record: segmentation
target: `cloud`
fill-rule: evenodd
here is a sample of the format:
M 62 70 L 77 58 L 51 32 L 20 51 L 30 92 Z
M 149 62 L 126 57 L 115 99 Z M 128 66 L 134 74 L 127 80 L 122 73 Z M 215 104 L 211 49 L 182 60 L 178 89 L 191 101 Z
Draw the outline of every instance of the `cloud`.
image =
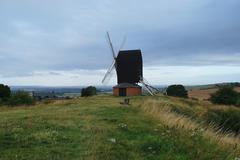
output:
M 178 84 L 191 85 L 206 84 L 226 82 L 240 82 L 240 66 L 191 66 L 193 67 L 185 66 L 153 66 L 151 67 L 144 67 L 144 77 L 150 84 L 157 85 L 161 84 L 162 85 Z M 103 77 L 105 73 L 105 70 L 99 70 L 76 70 L 66 71 L 62 70 L 42 71 L 33 72 L 31 75 L 13 76 L 0 76 L 1 80 L 1 83 L 5 83 L 13 85 L 19 85 L 46 86 L 75 86 L 100 85 Z M 108 82 L 109 83 L 102 84 L 106 86 L 113 85 L 117 84 L 116 74 L 113 74 Z
M 13 85 L 17 85 L 21 84 L 22 85 L 43 86 L 80 86 L 85 85 L 100 84 L 104 71 L 102 70 L 73 70 L 71 71 L 41 71 L 35 72 L 29 77 L 28 75 L 24 76 L 15 76 L 9 77 L 3 76 L 5 77 L 0 77 L 3 83 L 7 83 Z
M 175 84 L 195 85 L 204 84 L 208 84 L 226 82 L 239 82 L 240 80 L 240 67 L 238 66 L 191 66 L 193 67 L 185 66 L 157 66 L 153 67 L 149 67 L 145 68 L 144 73 L 145 76 L 151 84 L 157 84 L 155 85 L 162 84 L 166 85 Z
M 206 66 L 210 67 L 219 66 L 239 66 L 240 48 L 239 44 L 240 40 L 240 22 L 238 19 L 240 3 L 238 0 L 233 0 L 227 1 L 221 0 L 217 1 L 211 0 L 185 0 L 181 1 L 175 0 L 168 1 L 158 0 L 147 2 L 143 0 L 121 1 L 104 0 L 100 1 L 94 0 L 87 1 L 77 0 L 66 1 L 62 0 L 45 0 L 41 1 L 22 0 L 21 2 L 16 0 L 4 0 L 0 2 L 0 18 L 2 21 L 0 28 L 0 59 L 1 67 L 0 74 L 3 77 L 29 77 L 30 80 L 38 72 L 64 71 L 64 75 L 76 70 L 90 70 L 93 72 L 106 69 L 110 64 L 112 60 L 111 54 L 105 39 L 105 31 L 110 31 L 114 45 L 116 51 L 119 48 L 123 37 L 126 35 L 127 39 L 124 49 L 132 49 L 139 48 L 143 50 L 144 67 L 159 66 L 187 66 L 191 67 L 200 66 Z M 19 84 L 25 83 L 19 80 Z

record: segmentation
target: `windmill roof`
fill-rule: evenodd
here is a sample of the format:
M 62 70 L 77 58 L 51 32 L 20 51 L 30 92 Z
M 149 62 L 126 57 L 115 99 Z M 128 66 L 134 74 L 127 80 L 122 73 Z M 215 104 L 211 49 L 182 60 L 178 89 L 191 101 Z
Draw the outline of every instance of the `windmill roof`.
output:
M 126 83 L 121 83 L 117 85 L 112 88 L 140 88 L 142 87 L 136 84 Z
M 121 50 L 118 52 L 125 53 L 138 53 L 142 51 L 139 49 L 133 49 L 131 50 Z

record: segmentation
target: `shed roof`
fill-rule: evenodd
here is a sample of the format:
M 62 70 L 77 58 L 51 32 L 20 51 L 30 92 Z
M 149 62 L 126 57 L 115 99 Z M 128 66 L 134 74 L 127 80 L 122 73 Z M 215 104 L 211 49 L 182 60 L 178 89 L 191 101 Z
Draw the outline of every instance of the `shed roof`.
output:
M 126 83 L 121 83 L 117 85 L 112 88 L 140 88 L 142 87 L 136 84 Z

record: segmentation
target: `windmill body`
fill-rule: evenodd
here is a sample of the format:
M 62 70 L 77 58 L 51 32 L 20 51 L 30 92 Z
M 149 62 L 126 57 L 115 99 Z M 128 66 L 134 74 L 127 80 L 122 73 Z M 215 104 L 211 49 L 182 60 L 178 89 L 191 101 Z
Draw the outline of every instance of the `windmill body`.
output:
M 116 67 L 118 83 L 129 83 L 133 84 L 135 83 L 139 83 L 142 76 L 143 76 L 142 67 L 143 69 L 142 60 L 142 55 L 141 50 L 126 50 L 122 51 L 119 51 L 116 61 Z

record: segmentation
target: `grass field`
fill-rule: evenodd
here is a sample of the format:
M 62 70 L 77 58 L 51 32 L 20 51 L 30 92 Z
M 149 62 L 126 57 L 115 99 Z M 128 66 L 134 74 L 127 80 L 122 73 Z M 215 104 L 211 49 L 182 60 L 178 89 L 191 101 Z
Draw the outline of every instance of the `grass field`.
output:
M 218 89 L 219 88 L 214 87 L 212 88 L 197 88 L 189 90 L 188 93 L 190 98 L 193 98 L 201 100 L 207 100 L 209 99 L 211 94 L 215 93 Z M 240 87 L 235 87 L 234 90 L 240 93 Z
M 123 160 L 132 159 L 142 160 L 141 159 L 153 160 L 158 159 L 169 160 L 202 159 L 217 160 L 226 159 L 233 160 L 240 156 L 240 142 L 239 138 L 230 133 L 224 133 L 215 131 L 212 126 L 207 126 L 202 123 L 204 113 L 214 107 L 221 109 L 227 109 L 223 106 L 215 106 L 202 102 L 167 97 L 163 96 L 149 97 L 139 97 L 131 98 L 129 106 L 120 105 L 119 103 L 123 99 L 105 95 L 100 96 L 64 101 L 57 101 L 49 103 L 42 103 L 32 107 L 18 107 L 14 108 L 0 107 L 0 159 L 5 160 L 16 159 L 21 160 L 30 159 L 28 160 L 40 159 L 44 160 L 49 159 L 89 159 L 110 160 L 119 159 Z

